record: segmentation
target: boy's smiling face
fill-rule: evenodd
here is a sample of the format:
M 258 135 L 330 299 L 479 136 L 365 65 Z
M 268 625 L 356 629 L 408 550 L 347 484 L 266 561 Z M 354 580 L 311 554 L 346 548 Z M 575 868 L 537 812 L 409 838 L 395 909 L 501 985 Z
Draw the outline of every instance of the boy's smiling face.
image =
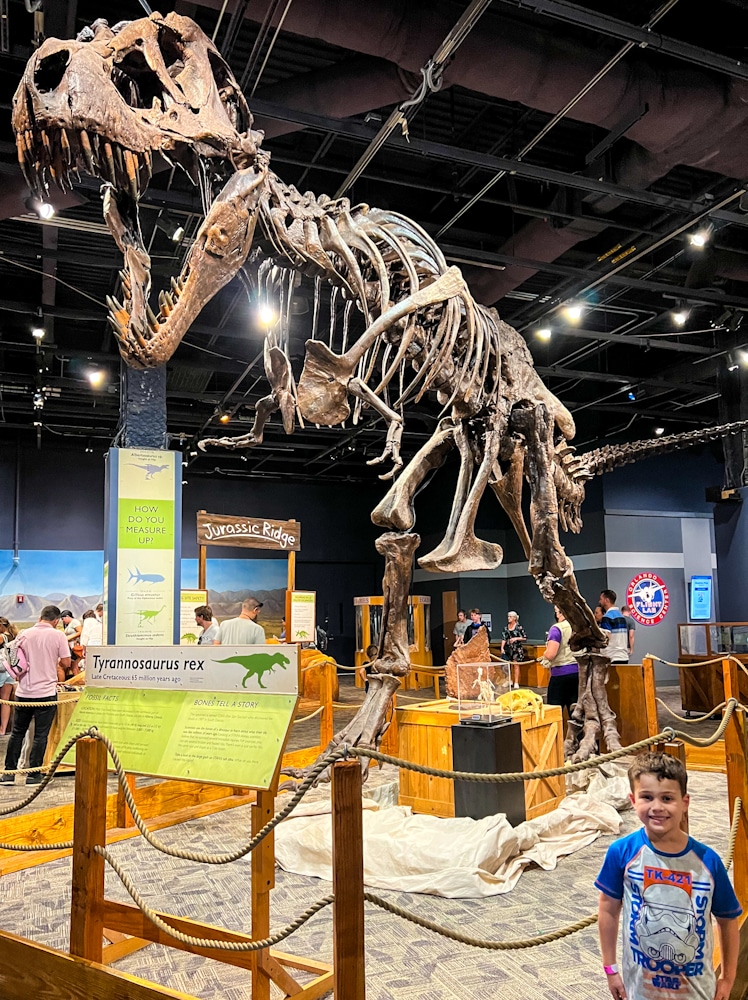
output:
M 651 842 L 675 840 L 682 838 L 681 821 L 687 813 L 689 802 L 689 795 L 683 794 L 677 780 L 666 778 L 660 780 L 654 773 L 643 773 L 635 779 L 634 792 L 629 796 L 638 818 L 644 826 Z

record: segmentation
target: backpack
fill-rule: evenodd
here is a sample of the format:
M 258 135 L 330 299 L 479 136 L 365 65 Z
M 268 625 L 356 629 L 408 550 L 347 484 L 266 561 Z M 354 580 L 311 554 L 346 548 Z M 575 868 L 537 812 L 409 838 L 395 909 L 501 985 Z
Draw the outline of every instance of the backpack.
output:
M 28 671 L 29 667 L 29 663 L 21 642 L 22 636 L 20 636 L 10 642 L 6 642 L 4 646 L 6 660 L 9 672 L 14 676 L 16 680 L 20 680 Z

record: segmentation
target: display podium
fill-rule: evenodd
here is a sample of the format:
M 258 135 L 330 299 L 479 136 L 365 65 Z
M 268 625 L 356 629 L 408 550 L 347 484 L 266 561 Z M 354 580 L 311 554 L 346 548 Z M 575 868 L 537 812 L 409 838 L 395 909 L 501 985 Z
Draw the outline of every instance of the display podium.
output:
M 452 726 L 452 750 L 454 771 L 496 773 L 520 772 L 524 771 L 521 721 L 498 722 L 488 725 L 465 722 Z M 478 819 L 502 813 L 506 814 L 508 820 L 514 827 L 526 820 L 524 781 L 497 784 L 454 780 L 454 816 Z

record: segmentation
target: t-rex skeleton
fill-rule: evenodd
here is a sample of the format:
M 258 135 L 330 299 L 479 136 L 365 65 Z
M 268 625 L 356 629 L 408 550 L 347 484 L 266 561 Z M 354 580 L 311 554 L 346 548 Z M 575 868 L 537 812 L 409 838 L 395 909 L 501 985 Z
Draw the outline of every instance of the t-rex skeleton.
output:
M 100 19 L 73 41 L 47 40 L 29 62 L 14 99 L 13 120 L 21 166 L 32 189 L 42 193 L 51 180 L 65 187 L 79 168 L 103 179 L 104 218 L 125 259 L 121 301 L 110 299 L 110 319 L 124 360 L 133 367 L 155 367 L 166 363 L 205 304 L 238 273 L 248 259 L 257 223 L 271 246 L 271 262 L 257 271 L 262 292 L 279 294 L 281 318 L 290 314 L 292 283 L 284 275 L 300 271 L 332 286 L 331 316 L 339 294 L 346 301 L 342 336 L 333 320 L 327 344 L 318 335 L 319 293 L 315 297 L 314 325 L 298 385 L 287 352 L 287 328 L 282 321 L 266 338 L 265 369 L 272 391 L 257 404 L 254 428 L 244 438 L 206 442 L 236 448 L 260 444 L 267 417 L 279 410 L 287 433 L 299 419 L 334 427 L 354 415 L 369 407 L 387 422 L 386 445 L 377 462 L 392 461 L 392 469 L 380 478 L 395 480 L 371 517 L 386 530 L 376 547 L 385 558 L 383 631 L 367 697 L 355 721 L 334 739 L 377 743 L 392 694 L 409 668 L 406 611 L 413 553 L 418 545 L 412 499 L 427 476 L 456 448 L 461 463 L 446 538 L 418 563 L 428 570 L 448 572 L 495 568 L 502 559 L 501 547 L 475 537 L 474 522 L 481 496 L 489 486 L 512 521 L 543 597 L 559 605 L 571 625 L 584 676 L 596 676 L 595 697 L 581 698 L 568 752 L 577 752 L 576 737 L 587 726 L 582 754 L 591 754 L 601 724 L 608 748 L 619 746 L 615 719 L 604 701 L 605 637 L 578 591 L 571 564 L 559 540 L 559 528 L 579 532 L 585 480 L 629 458 L 628 445 L 577 456 L 569 443 L 575 432 L 573 416 L 539 379 L 525 341 L 492 310 L 475 303 L 457 267 L 448 267 L 440 248 L 417 224 L 399 214 L 297 191 L 273 174 L 238 84 L 214 45 L 189 17 L 156 14 L 112 27 Z M 156 153 L 182 166 L 201 186 L 207 214 L 180 273 L 160 295 L 157 315 L 149 306 L 150 262 L 140 231 L 137 200 L 148 183 Z M 399 453 L 406 407 L 428 393 L 435 394 L 444 409 L 434 434 L 404 467 Z M 529 532 L 520 506 L 523 480 L 529 484 L 531 500 Z M 695 441 L 725 433 L 721 428 L 690 436 Z M 677 446 L 675 438 L 662 438 L 654 447 Z

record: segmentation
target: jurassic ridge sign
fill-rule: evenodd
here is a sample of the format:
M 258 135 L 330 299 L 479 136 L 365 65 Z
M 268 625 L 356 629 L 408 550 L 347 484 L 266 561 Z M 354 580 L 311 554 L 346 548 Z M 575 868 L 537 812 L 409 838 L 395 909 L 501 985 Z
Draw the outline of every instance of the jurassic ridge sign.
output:
M 197 515 L 197 545 L 221 545 L 289 551 L 300 551 L 301 546 L 300 539 L 301 524 L 295 520 L 283 521 L 264 518 L 257 518 L 215 514 L 199 511 Z
M 72 735 L 94 726 L 111 739 L 126 770 L 131 773 L 265 789 L 271 786 L 298 700 L 297 646 L 291 645 L 234 646 L 163 646 L 159 647 L 125 646 L 100 647 L 87 669 L 87 684 L 60 741 L 64 744 Z M 74 760 L 74 749 L 65 758 L 66 764 Z

